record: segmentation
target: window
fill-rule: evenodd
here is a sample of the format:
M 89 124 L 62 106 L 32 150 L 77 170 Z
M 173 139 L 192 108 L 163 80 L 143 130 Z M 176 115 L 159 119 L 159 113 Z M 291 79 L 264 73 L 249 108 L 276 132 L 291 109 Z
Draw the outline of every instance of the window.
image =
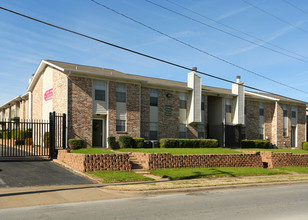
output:
M 259 128 L 259 139 L 263 140 L 264 138 L 264 127 L 262 126 L 260 127 Z
M 243 126 L 241 128 L 241 138 L 242 140 L 246 139 L 246 128 L 247 127 Z
M 150 128 L 149 139 L 152 140 L 158 140 L 157 135 L 157 123 L 150 123 Z
M 187 107 L 187 101 L 186 94 L 184 93 L 180 93 L 179 95 L 180 103 L 178 104 L 180 104 L 179 108 L 182 109 L 186 109 Z
M 259 114 L 260 116 L 264 116 L 264 104 L 262 103 L 260 103 L 259 110 Z
M 226 113 L 231 113 L 231 99 L 226 99 L 225 102 L 225 109 Z
M 125 128 L 126 120 L 116 120 L 116 131 L 125 131 Z
M 150 89 L 150 106 L 158 106 L 158 93 L 157 89 Z
M 201 97 L 201 110 L 204 111 L 205 109 L 205 97 L 203 94 Z
M 179 129 L 179 138 L 186 138 L 186 125 L 184 124 L 180 124 Z
M 95 100 L 104 101 L 105 101 L 105 92 L 106 91 L 102 90 L 95 89 Z
M 124 102 L 125 104 L 126 100 L 126 85 L 122 83 L 117 83 L 116 88 L 116 101 L 119 102 Z
M 104 81 L 95 80 L 94 83 L 94 96 L 95 100 L 100 101 L 105 101 L 105 96 L 106 86 L 106 82 Z
M 205 138 L 204 125 L 205 124 L 198 124 L 198 128 L 197 126 L 198 132 L 198 138 Z
M 287 130 L 288 125 L 287 106 L 285 105 L 283 105 L 283 136 L 286 137 L 288 135 Z
M 296 118 L 296 107 L 294 106 L 292 106 L 291 111 L 291 116 L 292 118 Z

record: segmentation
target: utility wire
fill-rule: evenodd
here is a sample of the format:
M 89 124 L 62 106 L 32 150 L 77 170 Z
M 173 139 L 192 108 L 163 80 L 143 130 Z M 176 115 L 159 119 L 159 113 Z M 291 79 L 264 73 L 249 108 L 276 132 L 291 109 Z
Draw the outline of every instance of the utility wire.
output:
M 211 21 L 228 28 L 235 31 L 239 33 L 247 36 L 254 39 L 262 42 L 271 46 L 295 55 L 299 57 L 301 57 L 305 59 L 308 59 L 308 57 L 306 57 L 302 55 L 297 53 L 281 47 L 270 42 L 257 37 L 253 35 L 238 29 L 232 26 L 228 25 L 204 15 L 204 14 L 199 13 L 196 11 L 192 10 L 177 3 L 170 0 L 164 0 L 176 6 L 193 13 L 194 14 L 199 15 L 199 16 Z
M 308 15 L 308 12 L 297 6 L 290 2 L 286 0 L 281 0 L 283 1 L 291 6 L 304 13 Z
M 196 70 L 192 68 L 186 67 L 182 65 L 178 64 L 159 58 L 139 52 L 134 50 L 117 45 L 91 36 L 74 31 L 69 29 L 52 24 L 29 16 L 0 6 L 0 9 L 11 13 L 43 24 L 58 29 L 77 35 L 86 38 L 117 48 L 126 51 L 145 57 L 151 59 L 170 65 L 183 69 L 196 72 L 203 75 L 219 80 L 233 84 L 236 84 L 257 91 L 277 96 L 282 96 L 278 94 L 276 94 L 265 90 L 259 89 L 251 86 L 240 84 L 242 83 L 237 83 L 227 79 L 220 77 L 204 72 Z M 299 91 L 307 94 L 308 94 L 308 93 L 304 91 Z
M 149 0 L 143 0 L 145 1 L 171 12 L 176 14 L 193 21 L 210 28 L 214 29 L 223 33 L 239 39 L 252 44 L 263 48 L 279 54 L 284 55 L 291 58 L 298 60 L 302 62 L 308 63 L 308 61 L 306 60 L 301 59 L 297 57 L 284 53 L 266 46 L 262 45 L 261 43 L 257 43 L 239 36 L 223 30 L 198 20 L 171 9 Z
M 306 33 L 307 35 L 308 33 L 308 31 L 302 28 L 298 27 L 287 21 L 267 11 L 249 2 L 245 0 L 240 0 L 247 4 L 264 13 L 272 17 L 273 17 L 281 22 L 286 24 L 289 25 L 295 29 L 301 30 L 301 31 Z
M 263 75 L 253 71 L 246 68 L 233 63 L 217 56 L 199 48 L 192 45 L 169 35 L 152 27 L 145 24 L 130 17 L 111 8 L 105 5 L 94 0 L 89 0 L 117 14 L 143 26 L 151 30 L 169 38 L 184 45 L 196 50 L 207 55 L 226 63 L 237 68 L 253 74 L 270 81 L 284 86 L 304 93 L 308 94 L 308 92 L 304 91 L 280 82 L 272 79 Z

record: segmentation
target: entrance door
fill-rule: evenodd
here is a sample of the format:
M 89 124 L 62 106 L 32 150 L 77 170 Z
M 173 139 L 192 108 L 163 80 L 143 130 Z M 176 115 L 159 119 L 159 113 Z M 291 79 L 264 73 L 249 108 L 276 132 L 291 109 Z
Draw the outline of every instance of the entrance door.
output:
M 103 120 L 98 119 L 94 119 L 93 121 L 92 138 L 92 143 L 93 147 L 103 147 Z
M 296 126 L 292 126 L 291 129 L 291 147 L 296 147 Z

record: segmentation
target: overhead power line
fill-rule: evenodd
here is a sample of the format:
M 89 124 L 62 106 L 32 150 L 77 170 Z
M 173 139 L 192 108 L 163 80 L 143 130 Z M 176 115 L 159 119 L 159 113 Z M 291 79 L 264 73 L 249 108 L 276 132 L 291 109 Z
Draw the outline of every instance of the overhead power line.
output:
M 221 61 L 239 69 L 240 69 L 260 77 L 268 80 L 275 83 L 292 89 L 298 91 L 308 94 L 308 92 L 301 90 L 270 78 L 263 75 L 254 71 L 250 70 L 246 68 L 233 63 L 215 55 L 208 52 L 190 44 L 176 38 L 150 26 L 145 24 L 130 17 L 111 8 L 101 3 L 94 0 L 89 0 L 105 8 L 106 9 L 111 11 L 121 16 L 138 24 L 151 30 L 171 39 L 175 41 L 191 48 L 207 55 Z
M 200 74 L 219 80 L 230 83 L 240 85 L 253 90 L 273 95 L 280 96 L 282 95 L 277 94 L 264 90 L 256 88 L 251 86 L 245 85 L 240 84 L 224 78 L 216 76 L 215 75 L 204 72 L 178 64 L 159 58 L 143 53 L 124 47 L 115 44 L 84 34 L 75 31 L 49 23 L 39 19 L 34 18 L 24 14 L 8 9 L 0 6 L 0 9 L 14 14 L 43 24 L 58 29 L 77 35 L 82 37 L 102 43 L 122 50 L 136 54 L 141 56 L 161 62 L 170 65 L 183 69 L 190 71 L 195 71 Z M 300 91 L 307 94 L 308 94 L 308 93 L 304 91 Z
M 308 59 L 308 57 L 306 57 L 302 55 L 297 53 L 281 47 L 266 40 L 264 40 L 260 38 L 248 33 L 238 29 L 234 27 L 221 22 L 217 20 L 213 19 L 198 12 L 190 9 L 170 0 L 164 0 L 174 5 L 199 16 L 216 23 L 230 29 L 239 33 L 247 36 L 254 39 L 262 42 L 271 46 L 287 52 L 289 53 L 305 59 Z
M 239 36 L 221 29 L 205 23 L 196 19 L 193 18 L 185 15 L 181 13 L 166 7 L 152 1 L 148 0 L 143 0 L 145 1 L 171 12 L 181 16 L 192 21 L 196 22 L 200 24 L 218 31 L 231 36 L 239 39 L 257 46 L 271 51 L 279 54 L 282 55 L 298 60 L 302 62 L 308 63 L 308 61 L 299 58 L 285 53 L 279 51 L 266 46 L 262 45 L 262 43 L 257 43 L 245 38 Z
M 306 11 L 301 8 L 286 0 L 281 0 L 288 4 L 294 8 L 295 8 L 300 11 L 308 15 L 308 11 Z
M 280 21 L 281 22 L 286 24 L 289 25 L 295 29 L 297 29 L 308 34 L 308 31 L 302 28 L 298 27 L 287 21 L 267 11 L 249 2 L 245 0 L 240 0 L 247 4 L 260 11 Z

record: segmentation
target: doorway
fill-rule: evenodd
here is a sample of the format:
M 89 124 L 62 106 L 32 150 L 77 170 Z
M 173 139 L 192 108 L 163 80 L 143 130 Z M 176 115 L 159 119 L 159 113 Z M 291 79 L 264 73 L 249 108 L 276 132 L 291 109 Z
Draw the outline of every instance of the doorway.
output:
M 95 147 L 104 147 L 104 119 L 93 119 L 92 128 L 92 146 Z

